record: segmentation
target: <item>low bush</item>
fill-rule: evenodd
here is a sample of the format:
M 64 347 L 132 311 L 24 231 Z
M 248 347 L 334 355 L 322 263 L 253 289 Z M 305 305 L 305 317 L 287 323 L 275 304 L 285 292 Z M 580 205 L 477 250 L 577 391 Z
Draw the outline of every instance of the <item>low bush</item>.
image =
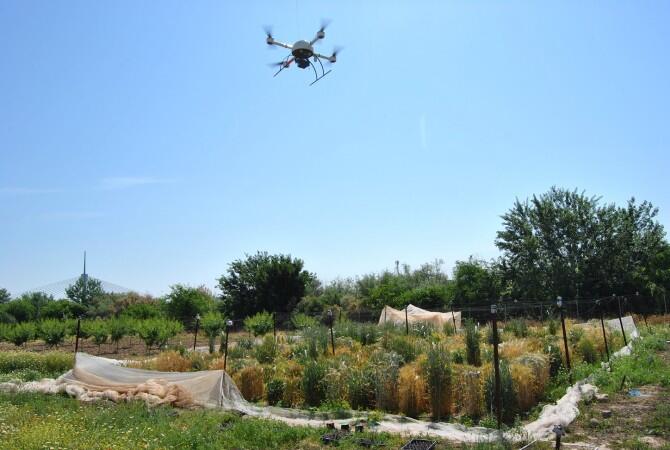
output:
M 283 398 L 286 384 L 283 380 L 274 378 L 268 382 L 266 391 L 267 395 L 268 404 L 272 405 L 276 405 L 280 403 Z
M 596 362 L 601 358 L 595 346 L 591 340 L 584 336 L 579 341 L 577 345 L 577 351 L 582 360 L 587 363 L 592 364 Z
M 245 319 L 244 324 L 245 329 L 254 335 L 255 337 L 262 336 L 273 330 L 274 324 L 273 317 L 269 312 L 263 311 Z
M 10 351 L 8 352 L 0 352 L 0 373 L 7 373 L 19 370 L 36 370 L 42 374 L 52 376 L 61 374 L 72 368 L 74 364 L 74 355 L 70 353 L 58 352 L 44 352 L 40 353 L 20 351 Z
M 527 323 L 524 319 L 516 318 L 509 321 L 505 326 L 505 331 L 512 333 L 515 337 L 519 338 L 523 338 L 528 336 L 528 327 Z
M 392 351 L 401 356 L 404 364 L 409 363 L 415 360 L 418 354 L 418 349 L 412 338 L 399 335 L 394 335 L 385 340 L 383 347 L 387 350 Z
M 316 327 L 319 323 L 317 319 L 314 318 L 303 313 L 296 313 L 291 318 L 291 323 L 295 329 L 301 330 L 312 327 Z
M 255 348 L 254 354 L 256 359 L 262 364 L 269 364 L 273 363 L 278 353 L 278 346 L 273 336 L 266 336 L 263 341 L 262 344 Z

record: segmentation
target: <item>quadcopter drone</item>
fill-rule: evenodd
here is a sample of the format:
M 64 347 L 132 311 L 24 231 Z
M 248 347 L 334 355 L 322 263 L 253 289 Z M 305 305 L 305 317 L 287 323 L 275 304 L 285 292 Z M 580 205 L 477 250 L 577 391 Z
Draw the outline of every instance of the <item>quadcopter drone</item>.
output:
M 336 62 L 336 57 L 339 50 L 335 49 L 331 56 L 325 56 L 315 52 L 313 45 L 318 41 L 325 38 L 325 29 L 328 23 L 322 23 L 321 27 L 311 41 L 299 40 L 292 45 L 281 42 L 274 39 L 270 29 L 266 27 L 266 43 L 271 46 L 274 45 L 288 49 L 292 52 L 280 62 L 271 64 L 272 67 L 279 67 L 279 70 L 274 74 L 274 78 L 285 69 L 289 68 L 294 61 L 300 69 L 305 69 L 311 66 L 315 74 L 315 79 L 310 85 L 312 85 L 327 75 L 331 70 L 325 71 L 322 59 L 331 64 Z M 317 61 L 320 66 L 320 72 L 315 65 Z

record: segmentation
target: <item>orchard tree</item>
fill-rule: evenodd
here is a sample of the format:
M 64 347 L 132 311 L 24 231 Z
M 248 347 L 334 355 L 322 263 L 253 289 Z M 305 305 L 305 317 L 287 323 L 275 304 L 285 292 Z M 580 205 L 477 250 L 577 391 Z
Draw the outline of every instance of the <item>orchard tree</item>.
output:
M 222 312 L 229 317 L 247 317 L 262 311 L 275 312 L 290 312 L 305 294 L 307 286 L 315 276 L 304 270 L 304 262 L 297 258 L 293 258 L 289 255 L 270 255 L 266 252 L 259 252 L 254 255 L 247 255 L 246 259 L 233 261 L 228 268 L 227 274 L 220 277 L 218 286 L 222 293 Z

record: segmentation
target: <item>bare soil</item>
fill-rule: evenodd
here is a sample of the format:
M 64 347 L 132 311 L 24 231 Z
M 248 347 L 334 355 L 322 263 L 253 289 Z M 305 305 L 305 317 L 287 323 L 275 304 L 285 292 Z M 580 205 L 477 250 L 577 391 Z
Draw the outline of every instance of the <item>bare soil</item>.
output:
M 670 402 L 670 389 L 654 385 L 633 387 L 639 390 L 641 395 L 636 397 L 629 395 L 630 387 L 625 388 L 622 392 L 610 395 L 608 400 L 603 402 L 594 401 L 580 406 L 580 416 L 568 429 L 568 434 L 564 441 L 576 444 L 588 444 L 590 448 L 596 448 L 600 450 L 613 449 L 670 449 L 670 429 L 662 424 L 670 423 L 663 420 L 659 429 L 658 415 L 664 415 Z M 659 355 L 667 364 L 670 371 L 670 350 L 666 349 Z M 606 418 L 603 413 L 611 410 L 611 417 Z

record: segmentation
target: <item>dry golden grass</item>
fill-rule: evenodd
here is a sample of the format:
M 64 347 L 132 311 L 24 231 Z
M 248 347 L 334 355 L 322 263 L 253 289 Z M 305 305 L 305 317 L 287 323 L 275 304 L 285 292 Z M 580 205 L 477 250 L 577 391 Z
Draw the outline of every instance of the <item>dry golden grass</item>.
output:
M 511 373 L 519 405 L 522 411 L 526 411 L 532 408 L 540 399 L 544 391 L 549 380 L 549 366 L 547 357 L 543 355 L 530 353 L 519 357 L 514 360 L 510 366 Z
M 285 386 L 282 400 L 282 404 L 287 407 L 299 407 L 303 402 L 303 396 L 301 386 L 301 378 L 297 377 L 285 378 Z
M 249 401 L 257 401 L 261 399 L 264 393 L 263 370 L 260 366 L 249 366 L 244 368 L 234 375 L 234 380 L 244 398 Z
M 454 398 L 457 403 L 457 407 L 460 412 L 474 418 L 482 416 L 483 394 L 481 370 L 472 366 L 461 366 L 456 370 L 455 377 L 455 383 L 452 385 Z
M 419 372 L 416 364 L 411 364 L 401 368 L 399 376 L 399 390 L 398 397 L 399 409 L 401 413 L 409 417 L 417 417 L 428 410 L 428 404 L 426 392 L 426 385 Z

